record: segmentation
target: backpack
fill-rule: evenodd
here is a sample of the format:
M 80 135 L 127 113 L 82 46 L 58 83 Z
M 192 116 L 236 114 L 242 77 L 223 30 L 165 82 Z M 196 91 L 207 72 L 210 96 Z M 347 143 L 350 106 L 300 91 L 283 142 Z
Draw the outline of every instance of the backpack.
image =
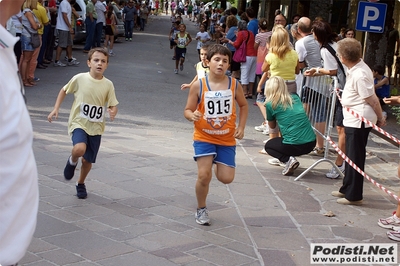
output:
M 329 44 L 322 47 L 324 47 L 329 51 L 336 60 L 338 64 L 337 74 L 336 75 L 338 79 L 338 82 L 340 86 L 340 89 L 343 90 L 346 82 L 346 74 L 343 66 L 336 54 L 336 52 Z

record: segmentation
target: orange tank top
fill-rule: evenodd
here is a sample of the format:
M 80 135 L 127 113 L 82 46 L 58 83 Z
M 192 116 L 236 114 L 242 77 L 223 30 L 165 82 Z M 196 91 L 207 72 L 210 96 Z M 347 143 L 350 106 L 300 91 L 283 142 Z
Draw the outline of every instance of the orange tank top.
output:
M 234 135 L 236 127 L 236 108 L 235 95 L 237 88 L 237 81 L 235 78 L 229 77 L 229 84 L 226 90 L 213 91 L 210 87 L 208 81 L 208 77 L 205 77 L 199 80 L 200 84 L 199 101 L 197 108 L 197 110 L 203 114 L 203 117 L 198 121 L 194 121 L 194 140 L 220 145 L 228 146 L 232 146 L 236 145 L 236 141 Z

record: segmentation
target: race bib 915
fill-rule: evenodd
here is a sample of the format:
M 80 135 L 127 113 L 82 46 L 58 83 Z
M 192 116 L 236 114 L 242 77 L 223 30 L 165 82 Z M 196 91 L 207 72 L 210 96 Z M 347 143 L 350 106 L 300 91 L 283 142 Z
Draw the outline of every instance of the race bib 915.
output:
M 224 90 L 220 91 L 209 91 L 205 92 L 204 101 L 205 99 L 205 114 L 206 118 L 217 118 L 230 116 L 232 113 L 232 91 L 230 90 Z

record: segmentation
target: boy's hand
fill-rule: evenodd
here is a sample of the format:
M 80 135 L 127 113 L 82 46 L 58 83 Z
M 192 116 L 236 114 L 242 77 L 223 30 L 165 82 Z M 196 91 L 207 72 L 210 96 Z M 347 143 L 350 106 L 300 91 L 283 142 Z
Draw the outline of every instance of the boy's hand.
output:
M 201 119 L 202 115 L 202 113 L 197 110 L 194 112 L 193 113 L 193 117 L 192 115 L 191 121 L 197 121 Z
M 236 139 L 242 139 L 244 136 L 244 130 L 241 128 L 236 128 L 234 136 Z
M 50 123 L 52 122 L 52 117 L 54 116 L 56 120 L 58 117 L 58 110 L 54 109 L 48 116 L 48 118 L 47 118 Z
M 110 116 L 111 121 L 113 121 L 116 115 L 116 110 L 114 109 L 108 108 L 107 110 Z

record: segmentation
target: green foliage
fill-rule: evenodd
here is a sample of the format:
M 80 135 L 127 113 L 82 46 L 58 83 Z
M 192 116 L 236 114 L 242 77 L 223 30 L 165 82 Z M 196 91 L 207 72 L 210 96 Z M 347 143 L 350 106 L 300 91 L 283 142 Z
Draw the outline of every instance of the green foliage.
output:
M 392 115 L 396 117 L 397 124 L 400 124 L 400 106 L 391 106 L 390 108 L 392 111 Z

